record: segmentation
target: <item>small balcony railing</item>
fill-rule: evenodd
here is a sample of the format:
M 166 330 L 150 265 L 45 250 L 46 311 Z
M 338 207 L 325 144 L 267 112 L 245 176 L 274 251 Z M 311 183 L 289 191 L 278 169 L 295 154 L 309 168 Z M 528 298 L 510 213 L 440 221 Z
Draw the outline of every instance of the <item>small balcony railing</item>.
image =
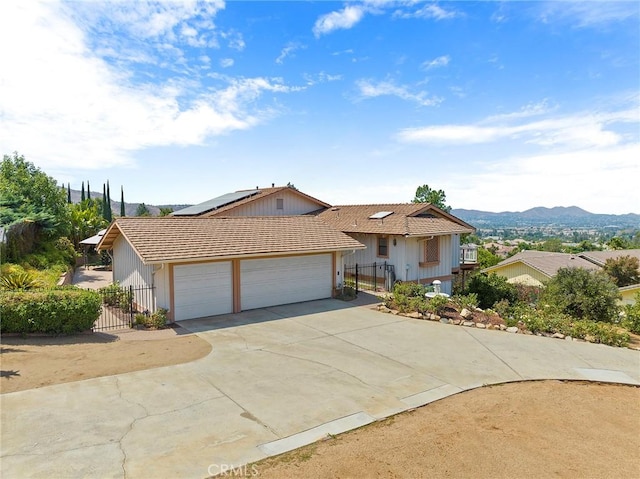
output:
M 477 254 L 478 250 L 478 246 L 474 244 L 468 244 L 464 245 L 461 245 L 460 252 L 460 264 L 477 264 L 478 259 Z

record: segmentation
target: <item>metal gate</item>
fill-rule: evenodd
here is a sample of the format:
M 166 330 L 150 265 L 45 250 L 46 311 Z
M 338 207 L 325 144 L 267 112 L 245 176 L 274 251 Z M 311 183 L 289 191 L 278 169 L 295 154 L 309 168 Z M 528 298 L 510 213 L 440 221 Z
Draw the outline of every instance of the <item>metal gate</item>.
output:
M 395 270 L 393 265 L 386 262 L 380 263 L 374 262 L 373 264 L 363 265 L 357 264 L 344 267 L 344 273 L 345 285 L 354 287 L 357 292 L 362 290 L 377 291 L 391 291 L 395 282 Z
M 93 326 L 93 331 L 99 331 L 131 328 L 134 324 L 135 315 L 139 313 L 150 314 L 155 313 L 155 301 L 152 286 L 121 286 L 114 284 L 98 290 L 102 298 L 102 308 L 100 316 Z

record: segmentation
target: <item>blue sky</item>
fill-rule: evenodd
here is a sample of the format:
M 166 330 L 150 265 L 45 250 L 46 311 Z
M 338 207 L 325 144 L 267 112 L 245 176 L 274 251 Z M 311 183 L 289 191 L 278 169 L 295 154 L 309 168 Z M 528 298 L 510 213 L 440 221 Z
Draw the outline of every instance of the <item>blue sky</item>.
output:
M 109 178 L 113 192 L 123 185 L 126 201 L 157 204 L 197 203 L 233 190 L 292 183 L 306 193 L 333 204 L 408 202 L 422 183 L 445 191 L 452 207 L 494 211 L 521 210 L 536 206 L 579 206 L 596 213 L 640 213 L 640 10 L 639 2 L 430 2 L 415 1 L 315 2 L 195 2 L 79 2 L 8 0 L 0 4 L 0 151 L 6 155 L 16 150 L 59 181 L 77 188 L 88 179 L 95 191 Z

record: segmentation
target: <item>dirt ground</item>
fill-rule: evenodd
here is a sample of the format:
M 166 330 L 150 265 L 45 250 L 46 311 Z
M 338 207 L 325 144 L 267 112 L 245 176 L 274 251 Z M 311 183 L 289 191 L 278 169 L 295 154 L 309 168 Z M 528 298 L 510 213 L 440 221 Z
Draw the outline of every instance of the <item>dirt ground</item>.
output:
M 489 478 L 640 478 L 640 387 L 577 382 L 543 381 L 505 384 L 469 391 L 345 434 L 248 466 L 242 472 L 262 478 Z
M 640 478 L 640 387 L 580 382 L 540 381 L 507 384 L 482 388 L 456 395 L 426 406 L 241 469 L 245 476 L 256 475 L 265 478 L 459 478 L 463 477 L 484 478 Z M 192 361 L 208 354 L 212 346 L 195 335 L 148 331 L 117 335 L 101 333 L 68 337 L 3 337 L 0 357 L 2 373 L 1 392 L 5 393 L 54 384 Z
M 6 393 L 56 384 L 188 362 L 206 356 L 211 350 L 211 345 L 193 334 L 180 335 L 168 330 L 159 331 L 133 331 L 122 334 L 97 333 L 73 336 L 49 337 L 2 337 L 0 352 L 0 393 Z

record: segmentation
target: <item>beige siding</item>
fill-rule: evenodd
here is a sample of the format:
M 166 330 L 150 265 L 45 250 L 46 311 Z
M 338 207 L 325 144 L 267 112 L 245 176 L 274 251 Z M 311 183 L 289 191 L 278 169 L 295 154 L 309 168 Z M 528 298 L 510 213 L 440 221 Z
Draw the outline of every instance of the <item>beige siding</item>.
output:
M 322 207 L 318 204 L 287 190 L 280 192 L 238 207 L 228 213 L 229 216 L 278 216 L 301 215 L 316 211 Z M 283 209 L 277 209 L 278 198 L 283 200 Z
M 113 256 L 113 274 L 114 280 L 125 286 L 153 286 L 153 266 L 144 264 L 129 243 L 121 236 L 114 241 Z
M 455 234 L 451 236 L 452 242 L 452 246 L 451 250 L 452 254 L 452 268 L 460 268 L 460 234 Z
M 169 264 L 164 264 L 160 266 L 156 265 L 153 275 L 154 281 L 156 304 L 156 308 L 164 308 L 168 310 L 170 309 L 170 302 L 169 271 Z
M 624 305 L 629 304 L 634 304 L 635 302 L 635 296 L 639 291 L 640 293 L 640 286 L 636 286 L 629 289 L 623 290 L 620 291 L 621 295 L 621 298 L 619 302 Z
M 542 286 L 545 281 L 548 281 L 548 277 L 537 270 L 527 265 L 520 262 L 517 262 L 512 264 L 506 265 L 493 271 L 494 273 L 507 278 L 510 283 L 519 283 L 531 286 Z

